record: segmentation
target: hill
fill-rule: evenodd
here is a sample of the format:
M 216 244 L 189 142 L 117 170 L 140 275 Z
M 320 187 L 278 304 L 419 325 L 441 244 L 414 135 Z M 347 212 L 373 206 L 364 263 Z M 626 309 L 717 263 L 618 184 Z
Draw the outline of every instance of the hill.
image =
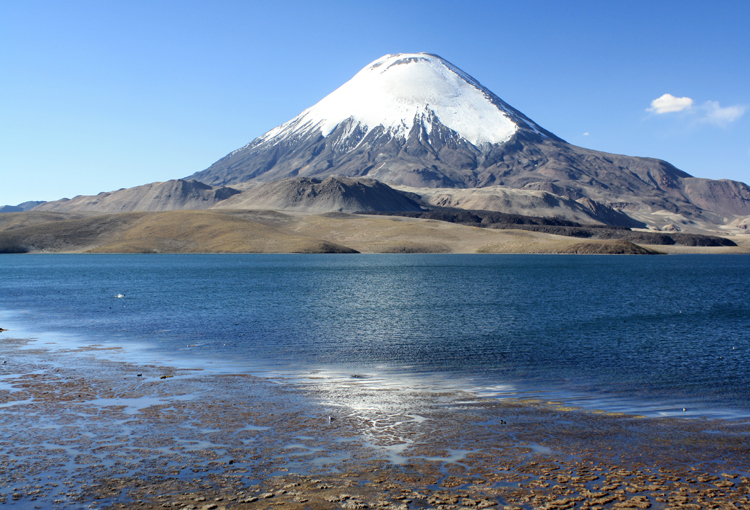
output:
M 261 223 L 226 214 L 198 211 L 175 211 L 156 213 L 128 213 L 99 215 L 87 218 L 71 219 L 58 218 L 54 221 L 39 222 L 34 220 L 32 212 L 29 225 L 0 231 L 0 253 L 46 253 L 63 252 L 114 253 L 354 253 L 354 250 L 319 239 L 282 232 Z
M 622 240 L 606 239 L 589 236 L 584 240 L 543 231 L 482 228 L 432 219 L 338 213 L 319 214 L 237 210 L 186 211 L 139 212 L 111 214 L 30 212 L 3 214 L 0 223 L 0 253 L 356 253 L 644 253 L 640 246 Z M 715 253 L 749 253 L 749 242 L 737 247 L 689 247 L 677 244 L 645 247 L 653 251 L 665 251 Z
M 272 210 L 306 212 L 360 212 L 383 211 L 418 211 L 422 208 L 416 201 L 405 194 L 401 193 L 382 183 L 371 179 L 357 179 L 337 177 L 329 177 L 323 180 L 312 178 L 297 177 L 259 184 L 243 191 L 213 206 L 214 209 Z
M 111 213 L 141 211 L 167 211 L 187 209 L 207 209 L 219 202 L 226 199 L 240 192 L 231 188 L 210 186 L 197 181 L 177 179 L 164 182 L 157 182 L 131 188 L 122 189 L 111 192 L 103 192 L 93 196 L 78 196 L 72 199 L 62 199 L 57 201 L 45 202 L 32 209 L 36 211 L 54 211 L 67 212 L 90 211 Z

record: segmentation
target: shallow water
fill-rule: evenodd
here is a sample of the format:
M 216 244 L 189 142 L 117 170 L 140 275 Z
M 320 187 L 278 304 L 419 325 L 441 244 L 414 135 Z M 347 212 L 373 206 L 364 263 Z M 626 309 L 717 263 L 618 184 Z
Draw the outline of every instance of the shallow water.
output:
M 223 371 L 259 371 L 296 380 L 355 381 L 371 385 L 405 385 L 470 390 L 484 396 L 534 397 L 603 410 L 651 415 L 750 417 L 750 299 L 750 256 L 670 256 L 660 257 L 465 255 L 65 255 L 14 256 L 0 255 L 0 327 L 13 329 L 3 335 L 27 334 L 63 344 L 62 339 L 129 347 L 120 354 Z

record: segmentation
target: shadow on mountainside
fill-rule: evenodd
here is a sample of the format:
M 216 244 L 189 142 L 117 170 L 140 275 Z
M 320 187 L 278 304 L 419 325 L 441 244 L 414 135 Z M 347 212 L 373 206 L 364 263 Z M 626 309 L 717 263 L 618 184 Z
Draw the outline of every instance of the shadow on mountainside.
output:
M 498 229 L 519 229 L 578 238 L 608 240 L 623 240 L 638 244 L 699 246 L 703 247 L 738 246 L 734 241 L 721 237 L 696 234 L 634 231 L 626 227 L 604 226 L 583 226 L 578 223 L 563 220 L 516 215 L 490 211 L 482 211 L 434 207 L 427 211 L 415 212 L 369 212 L 365 214 L 378 215 L 400 216 L 450 222 L 474 227 Z

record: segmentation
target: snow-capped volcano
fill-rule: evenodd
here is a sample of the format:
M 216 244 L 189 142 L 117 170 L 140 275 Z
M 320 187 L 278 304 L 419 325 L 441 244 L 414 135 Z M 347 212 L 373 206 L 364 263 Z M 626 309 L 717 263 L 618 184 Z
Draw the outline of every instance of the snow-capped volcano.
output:
M 389 184 L 421 188 L 476 188 L 495 186 L 544 191 L 574 200 L 585 198 L 626 211 L 647 213 L 663 210 L 698 217 L 708 210 L 721 215 L 750 214 L 750 188 L 741 182 L 699 180 L 663 161 L 604 153 L 573 146 L 544 129 L 481 85 L 478 81 L 440 57 L 426 53 L 385 55 L 364 67 L 353 78 L 302 113 L 214 163 L 211 167 L 187 177 L 218 187 L 250 181 L 268 182 L 291 177 L 324 178 L 331 176 L 370 178 Z
M 479 166 L 493 163 L 496 149 L 518 138 L 563 142 L 502 100 L 460 69 L 438 56 L 426 53 L 385 55 L 367 65 L 350 80 L 310 108 L 230 154 L 207 169 L 189 177 L 207 183 L 226 185 L 250 180 L 271 181 L 288 177 L 365 176 L 386 182 L 415 186 L 469 187 L 493 184 L 473 171 Z
M 290 121 L 263 135 L 260 140 L 278 140 L 286 137 L 318 130 L 325 138 L 346 120 L 350 130 L 361 129 L 364 133 L 380 126 L 393 137 L 407 137 L 416 123 L 421 123 L 428 135 L 432 132 L 433 123 L 437 122 L 454 131 L 464 139 L 477 147 L 487 143 L 498 144 L 506 142 L 521 128 L 554 137 L 508 105 L 464 72 L 438 56 L 425 53 L 388 55 L 381 57 L 364 68 L 349 81 L 319 102 Z

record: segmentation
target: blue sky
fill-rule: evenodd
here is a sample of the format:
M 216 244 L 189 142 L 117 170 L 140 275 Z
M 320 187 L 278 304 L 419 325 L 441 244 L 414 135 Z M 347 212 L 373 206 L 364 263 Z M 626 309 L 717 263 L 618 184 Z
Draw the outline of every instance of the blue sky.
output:
M 468 1 L 461 2 L 382 0 L 375 2 L 337 1 L 82 1 L 4 0 L 0 4 L 0 204 L 15 204 L 29 200 L 52 200 L 189 176 L 319 101 L 373 60 L 387 53 L 426 51 L 437 54 L 457 65 L 514 107 L 568 142 L 595 150 L 664 159 L 696 177 L 750 180 L 750 1 Z

